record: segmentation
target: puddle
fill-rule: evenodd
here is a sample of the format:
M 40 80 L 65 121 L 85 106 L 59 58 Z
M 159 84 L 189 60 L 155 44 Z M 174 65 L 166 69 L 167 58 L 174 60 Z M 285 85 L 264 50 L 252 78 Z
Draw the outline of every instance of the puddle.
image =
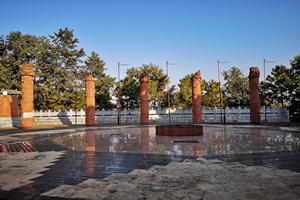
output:
M 130 153 L 155 154 L 175 155 L 194 156 L 206 156 L 221 155 L 238 154 L 255 153 L 278 152 L 295 151 L 300 150 L 300 134 L 285 131 L 269 130 L 254 128 L 211 127 L 203 127 L 203 135 L 191 136 L 168 136 L 156 135 L 156 127 L 143 127 L 141 128 L 122 128 L 106 130 L 99 129 L 89 130 L 50 139 L 55 143 L 59 145 L 75 151 L 117 152 Z
M 52 134 L 28 135 L 5 137 L 1 138 L 7 142 L 0 146 L 0 152 L 9 153 L 13 152 L 52 151 L 60 151 L 67 150 L 82 151 L 131 153 L 152 154 L 177 155 L 190 156 L 210 156 L 259 153 L 300 151 L 300 134 L 296 132 L 283 131 L 277 130 L 270 130 L 258 128 L 219 127 L 213 126 L 209 126 L 201 127 L 201 131 L 204 135 L 184 136 L 173 136 L 157 135 L 156 127 L 151 127 L 122 128 L 102 129 L 92 129 L 74 133 Z

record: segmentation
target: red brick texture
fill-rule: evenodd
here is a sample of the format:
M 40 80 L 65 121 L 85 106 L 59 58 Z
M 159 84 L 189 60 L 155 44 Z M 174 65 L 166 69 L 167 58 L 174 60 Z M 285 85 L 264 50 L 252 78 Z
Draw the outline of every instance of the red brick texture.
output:
M 260 73 L 258 67 L 252 67 L 250 68 L 249 77 L 250 96 L 250 123 L 253 124 L 259 124 L 261 123 L 260 112 L 260 107 L 259 88 L 259 79 Z
M 23 64 L 21 68 L 22 71 L 20 75 L 21 75 L 21 121 L 21 125 L 20 125 L 22 129 L 27 129 L 32 128 L 33 122 L 33 78 L 35 75 L 32 70 L 34 64 L 30 63 L 28 64 Z
M 193 123 L 196 124 L 201 124 L 202 122 L 201 105 L 201 76 L 200 69 L 192 78 L 192 103 L 193 119 Z
M 95 81 L 93 77 L 91 72 L 89 72 L 87 77 L 85 81 L 85 86 L 86 104 L 86 124 L 87 126 L 91 126 L 95 125 Z

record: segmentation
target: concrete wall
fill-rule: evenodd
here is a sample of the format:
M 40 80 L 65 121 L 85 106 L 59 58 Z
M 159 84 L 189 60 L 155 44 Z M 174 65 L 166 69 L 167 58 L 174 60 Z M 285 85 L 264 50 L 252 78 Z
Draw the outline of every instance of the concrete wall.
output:
M 20 121 L 21 123 L 20 117 L 0 117 L 0 128 L 15 127 L 20 127 Z

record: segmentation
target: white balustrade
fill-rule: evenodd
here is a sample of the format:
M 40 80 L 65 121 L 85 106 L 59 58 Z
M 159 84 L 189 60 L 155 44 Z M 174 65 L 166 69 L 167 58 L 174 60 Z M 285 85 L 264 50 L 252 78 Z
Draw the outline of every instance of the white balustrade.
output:
M 75 112 L 74 110 L 64 111 L 50 111 L 52 110 L 44 111 L 34 111 L 35 124 L 47 124 L 49 121 L 49 124 L 57 123 L 60 124 L 72 124 L 75 118 L 75 113 L 76 113 L 78 121 L 83 124 L 85 123 L 85 111 L 82 109 Z M 240 108 L 242 107 L 232 108 L 226 107 L 225 110 L 226 122 L 230 123 L 239 122 L 250 122 L 250 108 Z M 267 118 L 268 122 L 289 122 L 289 113 L 287 109 L 283 108 L 268 107 L 266 110 Z M 221 115 L 225 116 L 224 115 L 224 108 L 217 107 L 211 108 L 202 107 L 202 121 L 208 123 L 212 123 L 221 122 Z M 98 110 L 98 108 L 95 112 L 96 124 L 103 123 L 117 123 L 118 109 L 108 110 Z M 178 123 L 183 122 L 192 122 L 192 109 L 178 109 L 174 108 L 170 110 L 172 121 Z M 150 122 L 168 122 L 169 109 L 168 108 L 164 109 L 149 109 L 149 118 Z M 140 109 L 133 110 L 121 110 L 121 123 L 138 123 L 140 115 Z M 262 122 L 265 121 L 265 110 L 262 105 L 260 112 L 261 112 L 261 118 Z M 51 120 L 55 122 L 50 123 Z

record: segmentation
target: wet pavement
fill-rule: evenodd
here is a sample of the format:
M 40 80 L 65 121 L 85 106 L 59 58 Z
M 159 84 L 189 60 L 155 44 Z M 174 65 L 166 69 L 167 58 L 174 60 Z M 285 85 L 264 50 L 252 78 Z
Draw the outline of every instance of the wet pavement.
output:
M 36 173 L 40 176 L 30 178 L 30 183 L 20 184 L 14 188 L 4 190 L 3 183 L 1 187 L 0 196 L 5 199 L 20 198 L 36 199 L 51 198 L 39 195 L 63 185 L 77 185 L 89 179 L 103 179 L 113 174 L 127 174 L 136 169 L 142 169 L 146 170 L 156 165 L 166 166 L 171 162 L 181 162 L 187 159 L 195 159 L 199 157 L 222 160 L 228 163 L 239 163 L 250 166 L 261 166 L 273 169 L 286 169 L 300 173 L 300 132 L 299 127 L 284 127 L 237 125 L 203 125 L 203 135 L 191 136 L 168 136 L 156 135 L 155 126 L 147 126 L 131 125 L 133 126 L 109 127 L 81 127 L 74 129 L 44 130 L 20 132 L 16 131 L 12 134 L 0 134 L 0 158 L 1 162 L 0 177 L 4 175 L 10 169 L 5 169 L 5 155 L 16 155 L 21 154 L 25 156 L 35 152 L 56 152 L 60 154 L 55 160 L 49 160 L 49 165 Z M 44 160 L 36 155 L 33 160 Z

